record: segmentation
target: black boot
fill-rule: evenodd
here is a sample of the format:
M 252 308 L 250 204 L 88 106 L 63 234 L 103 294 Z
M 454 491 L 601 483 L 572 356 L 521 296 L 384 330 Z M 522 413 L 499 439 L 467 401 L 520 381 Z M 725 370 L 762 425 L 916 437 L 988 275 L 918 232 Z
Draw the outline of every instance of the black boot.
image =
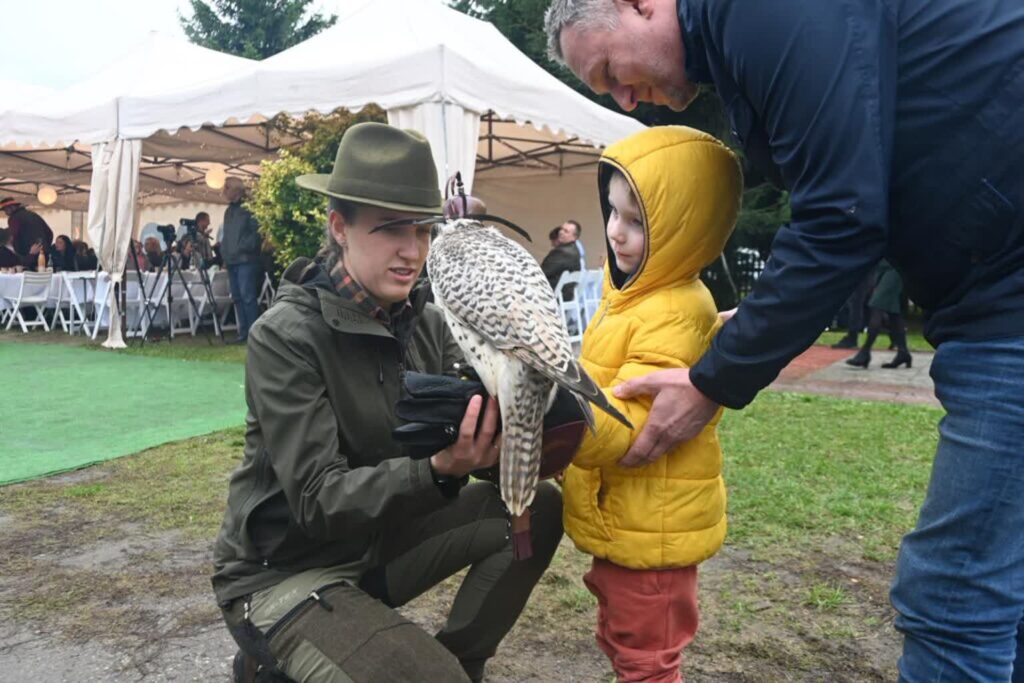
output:
M 233 683 L 255 683 L 258 669 L 258 663 L 240 650 L 236 654 L 233 661 Z
M 870 350 L 866 347 L 860 349 L 856 355 L 850 358 L 845 361 L 846 364 L 855 367 L 859 367 L 867 369 L 871 360 L 871 355 Z
M 858 347 L 858 335 L 855 333 L 848 333 L 838 341 L 830 346 L 835 349 L 853 349 Z
M 898 368 L 905 363 L 908 369 L 912 367 L 912 357 L 908 349 L 905 328 L 901 316 L 894 316 L 890 333 L 890 338 L 898 351 L 891 362 L 882 365 L 883 368 L 890 369 Z
M 899 348 L 892 361 L 882 364 L 881 368 L 891 369 L 898 368 L 902 365 L 905 364 L 908 369 L 912 367 L 912 357 L 907 348 Z

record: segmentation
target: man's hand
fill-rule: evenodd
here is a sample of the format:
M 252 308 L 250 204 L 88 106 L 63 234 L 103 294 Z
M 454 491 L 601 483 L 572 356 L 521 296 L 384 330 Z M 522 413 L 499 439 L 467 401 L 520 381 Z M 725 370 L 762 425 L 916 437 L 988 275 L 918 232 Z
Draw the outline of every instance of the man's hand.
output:
M 35 256 L 39 254 L 42 248 L 39 243 L 34 243 L 36 244 L 31 245 L 29 253 L 30 255 Z
M 497 431 L 499 409 L 497 401 L 492 397 L 487 399 L 486 408 L 482 396 L 474 396 L 470 401 L 460 425 L 458 438 L 454 444 L 432 456 L 430 462 L 434 472 L 440 475 L 461 477 L 474 470 L 491 467 L 497 462 L 500 454 L 500 437 Z M 478 434 L 476 428 L 481 410 L 486 410 Z
M 719 312 L 718 316 L 723 324 L 727 322 L 734 316 L 737 311 L 737 307 Z
M 631 448 L 619 462 L 622 467 L 636 467 L 648 465 L 677 445 L 693 438 L 708 424 L 720 406 L 706 397 L 690 382 L 689 369 L 661 370 L 626 382 L 614 388 L 615 397 L 625 399 L 640 395 L 649 395 L 655 398 L 645 425 Z

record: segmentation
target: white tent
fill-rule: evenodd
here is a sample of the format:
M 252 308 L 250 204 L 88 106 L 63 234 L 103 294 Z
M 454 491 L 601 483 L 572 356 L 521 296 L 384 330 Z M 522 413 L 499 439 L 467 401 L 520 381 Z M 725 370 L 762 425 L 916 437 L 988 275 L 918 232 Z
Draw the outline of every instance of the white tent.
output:
M 92 178 L 93 144 L 131 137 L 121 133 L 120 118 L 125 100 L 170 92 L 184 91 L 249 70 L 256 62 L 196 46 L 179 39 L 152 32 L 94 75 L 68 89 L 12 98 L 0 97 L 0 192 L 16 195 L 30 204 L 40 184 L 46 183 L 58 189 L 58 208 L 86 210 Z M 216 201 L 219 194 L 202 183 L 211 161 L 240 173 L 255 172 L 254 163 L 273 154 L 281 147 L 297 140 L 255 124 L 251 125 L 226 125 L 217 130 L 158 131 L 144 137 L 140 161 L 139 202 L 143 204 L 189 201 Z
M 131 208 L 115 190 L 97 188 L 94 183 L 117 182 L 123 191 L 136 185 L 141 198 L 153 200 L 164 191 L 176 198 L 210 199 L 202 183 L 203 162 L 222 162 L 235 174 L 253 170 L 243 165 L 295 141 L 279 138 L 272 119 L 280 113 L 300 116 L 311 109 L 327 112 L 342 107 L 354 110 L 373 102 L 385 108 L 390 123 L 422 131 L 432 143 L 441 181 L 456 169 L 489 205 L 536 234 L 533 250 L 538 257 L 547 251 L 546 232 L 566 218 L 575 217 L 591 228 L 585 232 L 591 262 L 599 262 L 603 252 L 593 168 L 601 146 L 642 128 L 638 122 L 592 103 L 533 63 L 489 24 L 452 10 L 437 0 L 349 0 L 342 4 L 337 25 L 309 40 L 258 64 L 227 56 L 212 67 L 202 66 L 201 48 L 152 37 L 160 43 L 133 59 L 154 58 L 151 67 L 138 67 L 133 80 L 105 77 L 92 87 L 103 94 L 94 98 L 77 89 L 82 102 L 47 102 L 32 110 L 0 112 L 0 151 L 13 145 L 38 146 L 67 160 L 48 160 L 38 166 L 54 173 L 78 174 L 61 192 L 70 201 L 77 190 L 90 189 L 90 226 L 110 226 L 111 208 L 95 206 L 101 196 Z M 105 153 L 114 154 L 115 142 L 141 141 L 141 151 L 122 147 L 118 159 L 140 159 L 139 181 L 132 183 L 130 170 L 120 166 L 122 175 L 94 172 L 81 141 L 98 143 L 106 139 Z M 129 218 L 118 218 L 117 244 L 127 243 Z M 7 175 L 0 160 L 0 182 Z

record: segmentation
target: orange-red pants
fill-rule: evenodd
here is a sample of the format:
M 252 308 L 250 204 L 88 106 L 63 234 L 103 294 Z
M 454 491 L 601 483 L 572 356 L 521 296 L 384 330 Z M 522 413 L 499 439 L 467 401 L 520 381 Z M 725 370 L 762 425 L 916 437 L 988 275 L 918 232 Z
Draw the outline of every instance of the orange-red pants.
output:
M 623 567 L 595 557 L 591 570 L 584 575 L 585 584 L 598 600 L 598 611 L 596 637 L 599 646 L 609 658 L 619 683 L 672 683 L 683 680 L 680 671 L 683 649 L 691 642 L 698 628 L 697 566 L 656 570 L 636 570 Z

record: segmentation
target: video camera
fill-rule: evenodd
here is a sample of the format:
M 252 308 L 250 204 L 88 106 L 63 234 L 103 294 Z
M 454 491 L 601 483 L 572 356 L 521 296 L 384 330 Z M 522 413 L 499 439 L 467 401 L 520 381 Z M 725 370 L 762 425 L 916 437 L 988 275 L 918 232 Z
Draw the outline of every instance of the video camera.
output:
M 182 217 L 179 221 L 179 224 L 186 229 L 187 236 L 194 242 L 198 239 L 198 228 L 196 220 Z
M 195 218 L 179 218 L 178 222 L 185 230 L 189 240 L 199 244 L 200 239 L 205 242 L 209 242 L 210 238 L 209 234 L 199 228 L 199 224 Z
M 170 224 L 165 225 L 157 225 L 156 228 L 162 236 L 168 250 L 174 242 L 176 237 L 176 230 L 174 226 Z

